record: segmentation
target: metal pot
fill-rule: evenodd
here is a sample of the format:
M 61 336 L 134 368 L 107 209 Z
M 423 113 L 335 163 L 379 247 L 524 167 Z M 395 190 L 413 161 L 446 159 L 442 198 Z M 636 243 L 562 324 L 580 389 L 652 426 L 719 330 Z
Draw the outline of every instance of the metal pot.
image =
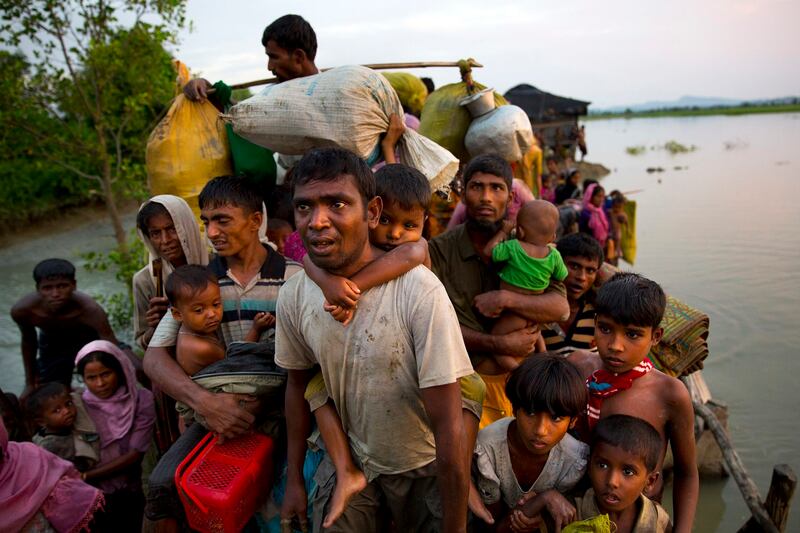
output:
M 496 105 L 495 106 L 494 92 L 493 88 L 486 88 L 474 94 L 464 98 L 458 104 L 467 108 L 473 118 L 477 118 L 490 112 L 495 109 Z

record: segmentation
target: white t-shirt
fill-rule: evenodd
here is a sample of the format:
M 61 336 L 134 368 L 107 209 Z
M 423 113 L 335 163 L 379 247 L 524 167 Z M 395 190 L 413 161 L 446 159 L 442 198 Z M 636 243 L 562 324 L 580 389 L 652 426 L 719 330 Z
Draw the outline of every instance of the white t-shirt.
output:
M 492 505 L 502 498 L 509 508 L 514 508 L 521 497 L 531 491 L 538 493 L 553 489 L 563 493 L 573 488 L 583 476 L 586 470 L 589 454 L 589 446 L 567 434 L 552 448 L 542 472 L 532 486 L 525 488 L 520 486 L 513 470 L 508 443 L 509 425 L 516 419 L 507 416 L 487 426 L 478 433 L 474 458 L 476 474 L 476 486 L 485 504 Z
M 353 449 L 370 480 L 380 474 L 399 474 L 427 465 L 435 459 L 435 445 L 433 433 L 423 405 L 420 389 L 453 383 L 459 378 L 473 373 L 454 310 L 442 285 L 427 268 L 420 266 L 394 280 L 363 293 L 352 321 L 347 327 L 337 322 L 323 308 L 324 297 L 318 286 L 302 272 L 287 281 L 280 291 L 277 307 L 276 362 L 285 369 L 308 369 L 320 364 L 329 395 L 334 402 Z

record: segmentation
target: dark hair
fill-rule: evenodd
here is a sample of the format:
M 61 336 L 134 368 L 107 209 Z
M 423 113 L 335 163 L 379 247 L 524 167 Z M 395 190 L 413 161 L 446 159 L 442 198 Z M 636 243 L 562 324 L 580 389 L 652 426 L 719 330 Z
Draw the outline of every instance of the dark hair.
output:
M 435 85 L 433 81 L 430 77 L 422 77 L 421 80 L 423 82 L 427 89 L 428 94 L 432 93 L 435 89 Z
M 574 233 L 562 237 L 556 242 L 556 247 L 562 258 L 575 257 L 579 257 L 598 262 L 598 269 L 604 261 L 604 252 L 598 241 L 586 233 Z
M 198 199 L 199 209 L 216 208 L 226 206 L 240 207 L 248 214 L 255 212 L 261 212 L 263 197 L 249 179 L 243 176 L 218 176 L 207 182 L 200 193 Z
M 290 52 L 296 49 L 300 49 L 304 51 L 309 60 L 314 61 L 317 50 L 317 40 L 315 32 L 309 23 L 301 16 L 292 14 L 288 14 L 277 19 L 267 26 L 263 32 L 262 41 L 262 45 L 266 48 L 268 41 L 273 40 L 279 46 Z
M 598 185 L 598 187 L 602 188 L 597 180 L 589 178 L 588 178 L 583 181 L 582 185 L 582 189 L 584 193 L 585 194 L 588 189 L 591 185 L 596 184 Z
M 499 156 L 491 154 L 484 154 L 476 157 L 470 160 L 463 173 L 463 182 L 465 187 L 473 175 L 479 172 L 496 176 L 504 179 L 509 190 L 511 190 L 513 177 L 513 172 L 509 163 Z
M 70 393 L 67 386 L 58 382 L 50 382 L 42 385 L 33 390 L 27 397 L 24 403 L 25 410 L 31 418 L 35 419 L 41 417 L 46 402 L 52 398 L 59 397 Z
M 394 202 L 398 204 L 404 209 L 408 210 L 418 206 L 427 212 L 429 208 L 431 199 L 431 190 L 428 180 L 419 170 L 403 164 L 390 164 L 383 167 L 375 173 L 377 195 L 383 199 L 384 205 Z
M 173 307 L 177 305 L 178 301 L 181 296 L 192 296 L 203 290 L 210 284 L 217 284 L 218 280 L 215 274 L 204 265 L 182 265 L 174 270 L 168 277 L 165 283 L 165 293 L 170 303 Z
M 75 281 L 75 268 L 73 264 L 67 260 L 56 258 L 51 258 L 39 262 L 34 268 L 33 273 L 33 277 L 37 285 L 44 280 L 53 278 L 66 279 L 71 281 Z
M 592 451 L 600 443 L 604 443 L 610 446 L 621 448 L 627 452 L 638 456 L 644 463 L 649 472 L 654 472 L 663 451 L 664 442 L 660 434 L 651 424 L 644 420 L 629 415 L 615 414 L 600 419 L 595 428 L 591 440 L 591 447 Z
M 110 369 L 116 373 L 119 387 L 127 385 L 124 371 L 120 362 L 114 355 L 101 351 L 94 351 L 82 358 L 77 364 L 77 370 L 80 376 L 83 377 L 86 365 L 91 362 L 98 362 Z
M 292 230 L 292 228 L 288 221 L 280 218 L 269 218 L 267 224 L 268 230 L 274 231 L 285 228 Z
M 662 320 L 666 305 L 666 296 L 659 284 L 638 274 L 627 272 L 619 272 L 603 284 L 597 293 L 595 307 L 597 315 L 604 315 L 608 316 L 620 324 L 644 327 L 658 328 Z
M 167 209 L 162 204 L 153 201 L 149 201 L 138 212 L 136 219 L 136 225 L 145 236 L 148 236 L 148 225 L 151 218 L 162 215 L 166 215 L 171 217 Z
M 505 388 L 506 394 L 515 411 L 522 409 L 529 413 L 545 411 L 556 416 L 576 417 L 585 412 L 587 404 L 587 392 L 584 380 L 576 367 L 567 361 L 564 357 L 545 353 L 530 356 L 512 372 Z
M 368 203 L 376 196 L 376 182 L 375 177 L 367 164 L 355 154 L 345 149 L 332 147 L 330 148 L 319 148 L 308 151 L 294 167 L 292 183 L 292 196 L 294 196 L 297 186 L 305 185 L 314 181 L 336 181 L 345 174 L 353 177 L 364 202 L 365 211 Z

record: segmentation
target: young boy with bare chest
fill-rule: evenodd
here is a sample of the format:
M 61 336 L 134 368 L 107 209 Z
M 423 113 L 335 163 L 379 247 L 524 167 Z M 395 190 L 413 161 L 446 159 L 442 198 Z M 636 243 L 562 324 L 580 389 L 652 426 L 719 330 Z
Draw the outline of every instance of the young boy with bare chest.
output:
M 165 285 L 165 292 L 172 308 L 172 315 L 181 325 L 178 335 L 176 350 L 176 359 L 181 368 L 190 376 L 209 365 L 225 357 L 225 346 L 218 332 L 223 312 L 220 290 L 216 277 L 207 267 L 199 265 L 184 265 L 176 269 L 168 278 Z M 275 324 L 275 317 L 270 313 L 259 313 L 254 319 L 252 327 L 245 338 L 245 342 L 258 342 L 262 332 Z
M 658 284 L 637 274 L 620 272 L 604 284 L 598 293 L 596 303 L 597 314 L 595 336 L 598 353 L 576 352 L 568 357 L 587 378 L 589 401 L 582 437 L 588 441 L 598 421 L 611 415 L 623 414 L 642 419 L 651 424 L 661 435 L 662 447 L 657 472 L 661 471 L 667 443 L 671 446 L 675 461 L 673 497 L 675 532 L 691 532 L 698 497 L 699 481 L 695 458 L 695 447 L 693 423 L 694 414 L 688 390 L 680 381 L 656 370 L 647 356 L 651 348 L 660 341 L 663 331 L 660 325 L 666 303 L 665 294 Z M 659 499 L 662 486 L 658 486 L 646 495 Z

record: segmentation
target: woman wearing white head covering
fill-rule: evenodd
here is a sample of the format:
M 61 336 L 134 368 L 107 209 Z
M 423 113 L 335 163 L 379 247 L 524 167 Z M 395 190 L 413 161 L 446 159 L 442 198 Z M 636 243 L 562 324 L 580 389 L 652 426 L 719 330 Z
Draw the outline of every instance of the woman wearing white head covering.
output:
M 162 283 L 174 269 L 185 264 L 194 264 L 207 265 L 209 257 L 206 243 L 201 234 L 195 217 L 187 203 L 181 198 L 171 195 L 158 195 L 145 202 L 140 208 L 137 217 L 137 233 L 149 252 L 148 264 L 133 276 L 134 308 L 134 321 L 135 343 L 145 350 L 158 322 L 167 309 L 166 297 L 156 299 L 156 278 L 153 272 L 152 263 L 154 259 L 162 259 Z

